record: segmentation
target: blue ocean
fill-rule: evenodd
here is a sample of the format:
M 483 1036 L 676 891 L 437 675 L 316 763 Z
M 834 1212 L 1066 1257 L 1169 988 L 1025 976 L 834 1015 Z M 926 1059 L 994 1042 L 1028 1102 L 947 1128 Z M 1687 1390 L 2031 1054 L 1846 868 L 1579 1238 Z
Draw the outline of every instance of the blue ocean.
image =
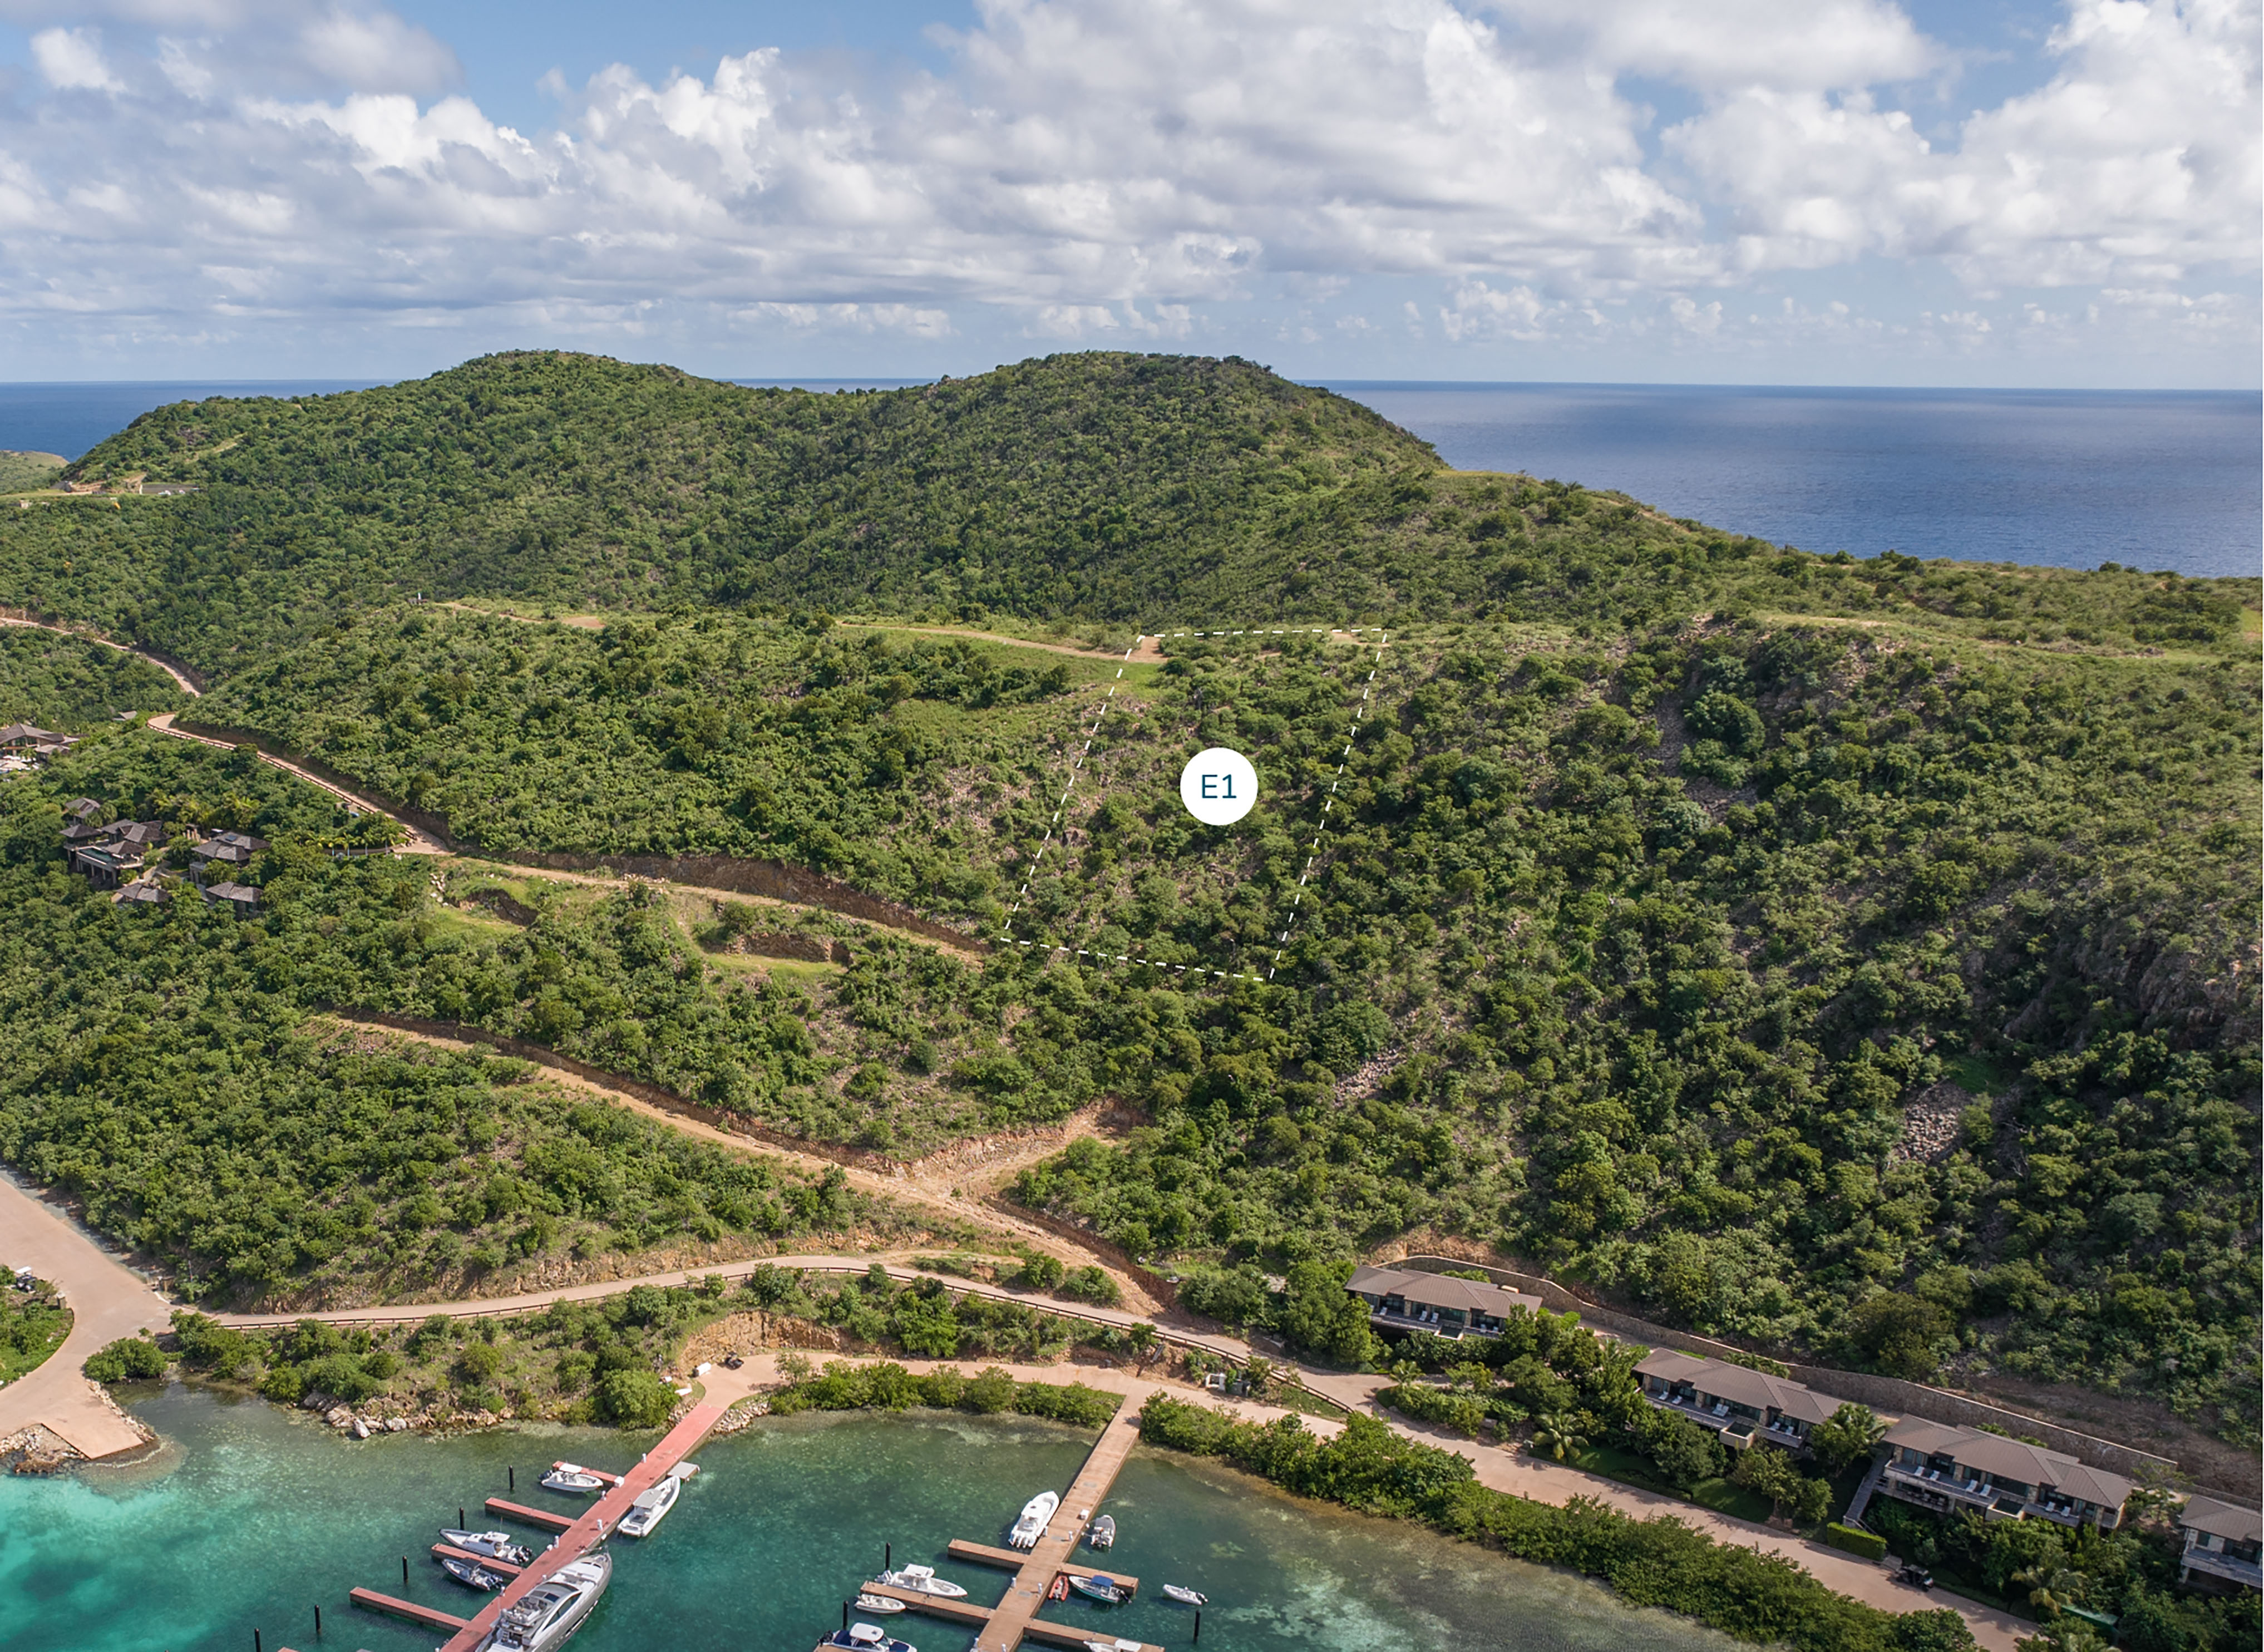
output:
M 2191 575 L 2257 575 L 2264 563 L 2264 399 L 2254 393 L 2023 391 L 1381 382 L 1330 384 L 1429 441 L 1456 467 L 1510 470 L 1625 492 L 1672 514 L 1804 549 L 2089 568 L 2106 561 Z M 301 395 L 357 388 L 362 381 L 0 384 L 0 446 L 77 455 L 156 405 L 213 395 Z M 815 388 L 886 388 L 911 380 L 790 380 Z

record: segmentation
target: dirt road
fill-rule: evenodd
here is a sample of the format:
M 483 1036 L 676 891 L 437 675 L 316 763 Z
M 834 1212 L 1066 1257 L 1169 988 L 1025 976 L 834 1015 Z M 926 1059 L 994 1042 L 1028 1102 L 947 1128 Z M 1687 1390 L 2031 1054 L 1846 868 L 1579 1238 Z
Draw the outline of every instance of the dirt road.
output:
M 185 694 L 194 697 L 200 696 L 203 691 L 184 670 L 163 659 L 120 642 L 97 633 L 16 616 L 0 615 L 0 625 L 40 629 L 91 642 L 136 657 L 166 673 Z
M 259 760 L 293 775 L 355 809 L 395 821 L 408 836 L 395 852 L 440 856 L 454 853 L 449 846 L 397 817 L 371 800 L 318 777 L 300 765 L 251 747 Z M 174 727 L 175 713 L 165 713 L 150 717 L 148 727 L 172 737 L 224 750 L 243 749 L 224 742 Z

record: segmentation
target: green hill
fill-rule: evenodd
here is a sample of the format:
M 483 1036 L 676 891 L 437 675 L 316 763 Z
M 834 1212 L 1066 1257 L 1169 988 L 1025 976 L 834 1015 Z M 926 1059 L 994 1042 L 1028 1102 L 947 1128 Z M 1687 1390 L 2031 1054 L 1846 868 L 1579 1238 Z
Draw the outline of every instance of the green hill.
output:
M 836 396 L 736 388 L 656 368 L 550 354 L 499 357 L 385 391 L 164 408 L 85 456 L 76 473 L 194 481 L 189 496 L 51 501 L 0 516 L 0 598 L 145 640 L 207 673 L 200 715 L 306 751 L 496 854 L 717 854 L 796 862 L 1012 942 L 976 967 L 901 938 L 853 937 L 854 962 L 772 971 L 727 948 L 736 916 L 642 893 L 581 902 L 514 885 L 525 926 L 437 905 L 424 870 L 299 854 L 276 863 L 273 909 L 232 931 L 229 1016 L 256 1002 L 287 1024 L 326 1004 L 477 1021 L 788 1132 L 908 1152 L 1109 1102 L 1141 1124 L 1030 1170 L 1020 1196 L 1203 1284 L 1346 1259 L 1419 1230 L 1527 1259 L 1673 1322 L 1880 1369 L 2078 1381 L 2160 1401 L 2248 1442 L 2256 1437 L 2258 708 L 2254 582 L 1807 555 L 1530 476 L 1460 474 L 1362 408 L 1230 360 L 1076 355 L 906 391 Z M 163 999 L 113 925 L 138 922 L 192 975 L 198 913 L 109 914 L 54 870 L 52 812 L 66 784 L 218 806 L 219 779 L 155 774 L 154 737 L 126 735 L 0 793 L 5 895 L 51 939 L 0 953 L 10 1003 L 41 1004 L 65 948 L 91 974 L 65 1028 L 26 1027 L 0 1082 L 0 1145 L 120 1189 L 99 1113 L 69 1104 L 127 1024 L 178 1023 L 183 1061 L 259 1063 L 203 987 Z M 1250 751 L 1267 787 L 1244 830 L 1194 830 L 1172 786 L 1193 740 Z M 1382 663 L 1322 639 L 1183 638 L 1125 671 L 1063 641 L 1295 623 L 1390 625 Z M 242 1257 L 206 1239 L 202 1266 L 279 1288 L 336 1256 L 308 1237 Z M 686 1208 L 669 1231 L 738 1230 Z M 623 1246 L 660 1231 L 622 1204 Z
M 969 620 L 991 614 L 1134 629 L 1289 620 L 1558 620 L 1618 629 L 1730 604 L 1831 615 L 1918 612 L 1999 638 L 2109 646 L 2217 641 L 2237 632 L 2241 583 L 1988 569 L 1899 558 L 1832 562 L 1665 518 L 1624 497 L 1520 478 L 1447 472 L 1426 446 L 1361 406 L 1237 360 L 1101 354 L 1053 357 L 932 387 L 839 395 L 740 388 L 657 367 L 545 352 L 490 357 L 410 384 L 302 400 L 212 400 L 158 409 L 83 457 L 68 475 L 194 482 L 187 496 L 61 501 L 0 517 L 0 579 L 14 601 L 142 639 L 207 670 L 322 632 L 345 612 L 419 594 L 611 611 L 722 606 Z

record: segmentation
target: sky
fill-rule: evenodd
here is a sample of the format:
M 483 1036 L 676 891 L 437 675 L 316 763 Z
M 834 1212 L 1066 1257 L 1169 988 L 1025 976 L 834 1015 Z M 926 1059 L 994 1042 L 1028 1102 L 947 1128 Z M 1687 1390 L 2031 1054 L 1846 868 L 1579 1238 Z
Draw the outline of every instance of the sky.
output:
M 1115 348 L 1241 355 L 1303 379 L 2254 388 L 2261 380 L 2260 0 L 0 0 L 0 380 L 413 376 L 498 348 L 577 348 L 728 377 L 932 377 L 1063 350 Z

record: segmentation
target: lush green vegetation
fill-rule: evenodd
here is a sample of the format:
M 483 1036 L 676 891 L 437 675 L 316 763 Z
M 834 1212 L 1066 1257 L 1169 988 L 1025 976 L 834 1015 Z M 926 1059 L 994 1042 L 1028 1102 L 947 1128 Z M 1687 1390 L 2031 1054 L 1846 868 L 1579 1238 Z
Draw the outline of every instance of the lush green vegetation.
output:
M 12 492 L 45 487 L 52 483 L 65 465 L 60 455 L 40 452 L 0 449 L 0 492 Z
M 1558 1509 L 1478 1487 L 1468 1459 L 1397 1436 L 1374 1418 L 1354 1416 L 1332 1440 L 1319 1440 L 1291 1417 L 1261 1428 L 1158 1394 L 1142 1410 L 1143 1442 L 1223 1460 L 1303 1496 L 1333 1501 L 1368 1513 L 1417 1518 L 1440 1530 L 1525 1559 L 1595 1575 L 1635 1604 L 1669 1606 L 1743 1640 L 1819 1652 L 1949 1652 L 1975 1644 L 1962 1620 L 1948 1610 L 1893 1614 L 1837 1596 L 1787 1561 L 1713 1540 L 1670 1518 L 1637 1520 L 1586 1498 Z
M 1578 619 L 1618 629 L 1734 602 L 1805 612 L 1944 616 L 1999 634 L 2089 644 L 2210 640 L 2237 630 L 2240 583 L 1985 569 L 1890 556 L 1863 563 L 1806 557 L 1659 517 L 1625 498 L 1530 479 L 1448 474 L 1425 446 L 1357 405 L 1237 361 L 1097 353 L 1049 358 L 934 387 L 847 395 L 739 388 L 658 368 L 544 352 L 490 357 L 421 381 L 325 397 L 207 401 L 158 409 L 83 457 L 68 474 L 93 479 L 137 471 L 201 484 L 193 495 L 12 512 L 0 521 L 0 580 L 19 602 L 148 639 L 215 670 L 250 650 L 320 633 L 345 613 L 417 593 L 618 608 L 764 605 L 963 619 L 998 613 L 1150 626 L 1426 618 Z
M 189 700 L 161 670 L 134 656 L 98 643 L 29 627 L 0 626 L 0 724 L 21 721 L 73 734 L 114 723 L 121 714 L 178 710 Z
M 63 1305 L 51 1285 L 40 1281 L 33 1292 L 13 1290 L 11 1279 L 0 1279 L 0 1382 L 11 1381 L 42 1365 L 66 1340 L 75 1316 L 70 1309 Z
M 911 1285 L 899 1285 L 876 1263 L 865 1276 L 824 1289 L 798 1272 L 765 1265 L 751 1275 L 744 1288 L 749 1298 L 766 1311 L 802 1318 L 835 1329 L 866 1346 L 889 1346 L 917 1358 L 934 1359 L 979 1357 L 1044 1363 L 1062 1359 L 1078 1345 L 1110 1354 L 1144 1353 L 1156 1346 L 1152 1325 L 1120 1328 L 1061 1317 L 1037 1306 L 951 1290 L 939 1279 L 924 1279 Z
M 1809 556 L 1534 478 L 1458 475 L 1365 410 L 1236 362 L 1081 355 L 903 393 L 835 397 L 746 390 L 604 361 L 519 354 L 382 391 L 162 409 L 86 457 L 76 474 L 181 475 L 198 493 L 0 513 L 0 580 L 15 600 L 179 653 L 214 678 L 208 714 L 299 745 L 496 849 L 775 856 L 1022 940 L 982 962 L 874 936 L 847 967 L 752 967 L 722 952 L 735 917 L 652 889 L 566 897 L 514 880 L 511 922 L 436 905 L 424 867 L 333 863 L 310 849 L 335 819 L 281 828 L 262 916 L 211 941 L 197 912 L 122 914 L 69 895 L 51 856 L 54 786 L 236 809 L 217 772 L 126 738 L 9 793 L 10 878 L 33 921 L 4 942 L 16 1004 L 45 989 L 179 1018 L 263 1112 L 318 1083 L 299 1018 L 323 1004 L 477 1022 L 786 1129 L 902 1152 L 1110 1100 L 1150 1121 L 1120 1142 L 1085 1141 L 1020 1181 L 1027 1202 L 1193 1275 L 1221 1312 L 1350 1364 L 1375 1351 L 1335 1284 L 1350 1257 L 1423 1228 L 1489 1245 L 1681 1324 L 1902 1374 L 1997 1369 L 2160 1396 L 2246 1440 L 2256 1438 L 2258 670 L 2241 624 L 2259 582 Z M 1087 634 L 1273 622 L 1390 623 L 1382 663 L 1317 638 L 1182 640 L 1153 666 L 829 626 L 822 610 Z M 1 1152 L 113 1185 L 104 1221 L 149 1223 L 106 1135 L 73 1124 L 81 1069 L 37 1027 L 0 1092 Z M 1259 809 L 1232 833 L 1190 825 L 1171 785 L 1191 741 L 1237 744 L 1266 777 Z M 671 1167 L 706 1215 L 738 1232 L 707 1172 Z M 237 997 L 144 960 L 140 946 L 203 965 Z M 596 634 L 533 618 L 546 606 L 616 614 Z M 541 1133 L 492 1101 L 472 1110 L 518 1144 Z M 512 1241 L 514 1212 L 461 1235 L 468 1250 Z M 323 1268 L 290 1221 L 285 1278 Z M 459 1081 L 402 1070 L 403 1107 Z M 366 1273 L 381 1253 L 360 1240 L 337 1266 Z
M 865 1366 L 830 1360 L 817 1375 L 807 1377 L 773 1393 L 768 1402 L 773 1415 L 789 1415 L 807 1409 L 903 1409 L 914 1407 L 961 1410 L 979 1415 L 1020 1414 L 1086 1427 L 1104 1426 L 1121 1407 L 1122 1396 L 1073 1382 L 1064 1386 L 1034 1380 L 1019 1381 L 998 1366 L 987 1367 L 971 1379 L 952 1366 L 917 1375 L 889 1360 Z
M 2105 1534 L 2089 1526 L 2071 1529 L 2037 1521 L 1988 1521 L 1972 1514 L 1946 1519 L 1889 1499 L 1875 1500 L 1866 1521 L 1888 1538 L 1891 1552 L 1934 1570 L 1938 1579 L 1984 1598 L 2003 1600 L 2027 1615 L 2076 1626 L 2062 1613 L 2073 1607 L 2118 1618 L 2115 1643 L 2138 1652 L 2250 1652 L 2264 1632 L 2257 1594 L 2245 1590 L 2230 1598 L 2199 1597 L 2177 1589 L 2179 1540 L 2163 1515 L 2163 1497 L 2142 1493 L 2129 1511 L 2135 1523 Z
M 310 1319 L 273 1330 L 236 1330 L 192 1311 L 174 1314 L 172 1338 L 184 1365 L 212 1380 L 251 1388 L 281 1403 L 298 1404 L 308 1397 L 355 1408 L 364 1415 L 439 1422 L 478 1415 L 658 1428 L 678 1402 L 673 1388 L 657 1374 L 687 1335 L 746 1303 L 717 1275 L 687 1287 L 638 1286 L 600 1301 L 557 1303 L 536 1315 L 464 1320 L 434 1315 L 416 1326 L 342 1328 Z

